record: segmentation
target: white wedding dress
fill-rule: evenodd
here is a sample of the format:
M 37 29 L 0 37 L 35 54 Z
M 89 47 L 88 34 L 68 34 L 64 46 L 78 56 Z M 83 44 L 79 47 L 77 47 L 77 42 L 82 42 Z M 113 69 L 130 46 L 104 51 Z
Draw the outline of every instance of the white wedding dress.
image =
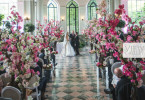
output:
M 69 56 L 67 57 L 71 56 L 75 56 L 75 52 L 69 41 L 69 39 L 67 39 L 68 35 L 68 33 L 65 33 L 63 44 L 62 51 L 61 50 L 61 55 L 64 57 Z

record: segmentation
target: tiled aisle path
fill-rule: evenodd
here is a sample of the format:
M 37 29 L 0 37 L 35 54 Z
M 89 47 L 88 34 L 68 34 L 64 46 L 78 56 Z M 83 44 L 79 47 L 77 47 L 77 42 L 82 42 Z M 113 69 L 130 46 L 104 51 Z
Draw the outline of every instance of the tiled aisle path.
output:
M 109 95 L 107 95 L 104 93 L 105 83 L 101 78 L 100 80 L 97 74 L 98 73 L 98 69 L 94 64 L 94 55 L 91 55 L 85 52 L 80 53 L 82 54 L 81 56 L 71 57 L 62 58 L 62 57 L 58 55 L 57 57 L 57 61 L 58 65 L 56 67 L 56 78 L 54 78 L 53 77 L 52 82 L 48 83 L 47 86 L 46 92 L 45 94 L 47 98 L 46 100 L 113 100 L 109 98 Z

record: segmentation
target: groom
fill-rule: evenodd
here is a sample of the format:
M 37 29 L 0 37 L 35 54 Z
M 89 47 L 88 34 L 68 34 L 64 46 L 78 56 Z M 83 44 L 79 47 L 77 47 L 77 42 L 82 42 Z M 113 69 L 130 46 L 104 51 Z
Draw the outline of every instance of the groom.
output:
M 71 35 L 70 33 L 70 41 L 71 45 L 75 51 L 75 34 L 73 30 Z
M 80 55 L 79 50 L 79 43 L 80 45 L 79 40 L 78 32 L 76 32 L 75 37 L 75 47 L 76 55 Z

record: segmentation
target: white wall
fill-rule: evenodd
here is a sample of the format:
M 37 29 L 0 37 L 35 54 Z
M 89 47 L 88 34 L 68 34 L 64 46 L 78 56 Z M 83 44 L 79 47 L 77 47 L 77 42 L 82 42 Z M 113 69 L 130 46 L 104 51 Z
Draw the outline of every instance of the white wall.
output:
M 83 29 L 84 30 L 86 22 L 87 16 L 87 10 L 85 6 L 81 7 L 79 7 L 79 34 L 82 34 Z M 83 19 L 83 20 L 82 21 L 82 19 Z
M 63 20 L 62 22 L 61 20 L 61 26 L 65 33 L 67 31 L 67 27 L 66 23 L 67 25 L 66 18 L 66 7 L 60 7 L 60 20 L 64 19 Z

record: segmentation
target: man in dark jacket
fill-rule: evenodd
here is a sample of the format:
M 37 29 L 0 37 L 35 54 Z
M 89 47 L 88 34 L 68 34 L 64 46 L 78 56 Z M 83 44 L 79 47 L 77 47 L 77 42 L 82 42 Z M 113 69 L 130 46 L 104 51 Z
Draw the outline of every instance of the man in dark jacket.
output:
M 70 33 L 70 37 L 69 35 L 70 38 L 70 41 L 71 45 L 75 51 L 75 35 L 74 30 L 71 35 Z
M 122 78 L 121 79 L 117 84 L 116 88 L 115 89 L 116 100 L 131 100 L 131 96 L 130 98 L 131 94 L 131 90 L 132 86 L 130 79 L 129 79 L 125 76 L 123 74 L 120 68 L 116 68 L 114 71 L 114 73 L 118 78 Z
M 79 43 L 80 45 L 79 41 L 79 37 L 77 32 L 76 31 L 75 38 L 75 45 L 76 55 L 80 55 L 79 50 Z
M 124 35 L 122 31 L 120 30 L 118 31 L 119 35 L 119 38 L 124 41 Z
M 44 64 L 48 65 L 48 59 L 46 55 L 45 56 L 45 52 L 44 49 L 42 49 L 40 54 L 39 57 L 40 58 L 44 61 Z

